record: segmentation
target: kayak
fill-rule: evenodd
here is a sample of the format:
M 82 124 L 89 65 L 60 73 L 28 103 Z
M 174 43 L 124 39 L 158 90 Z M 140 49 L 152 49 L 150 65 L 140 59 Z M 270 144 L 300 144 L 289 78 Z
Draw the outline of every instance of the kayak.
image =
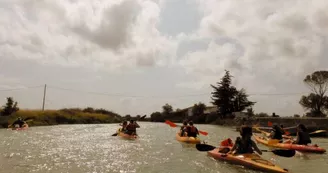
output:
M 287 143 L 281 143 L 273 142 L 269 144 L 269 140 L 268 140 L 265 138 L 260 136 L 254 135 L 255 140 L 259 143 L 263 144 L 270 147 L 286 149 L 290 149 L 302 152 L 320 153 L 324 153 L 327 151 L 323 148 L 319 147 L 316 145 L 302 145 Z
M 136 139 L 139 137 L 136 135 L 131 135 L 124 133 L 120 131 L 117 132 L 118 135 L 116 136 L 120 136 L 122 138 L 132 140 Z
M 262 158 L 257 154 L 256 153 L 248 154 L 241 154 L 235 155 L 231 154 L 227 154 L 219 152 L 220 149 L 225 148 L 229 148 L 227 147 L 221 147 L 207 152 L 209 156 L 213 157 L 213 158 L 218 160 L 225 161 L 232 164 L 241 165 L 250 169 L 267 172 L 274 173 L 288 173 L 288 170 L 280 167 L 276 165 L 269 161 Z
M 24 127 L 13 127 L 12 130 L 18 130 L 16 131 L 22 130 L 26 130 L 30 127 L 26 124 L 24 125 L 22 126 Z
M 181 137 L 179 133 L 180 132 L 176 133 L 176 140 L 182 142 L 194 144 L 198 144 L 202 142 L 200 140 L 197 136 L 196 138 L 192 137 Z

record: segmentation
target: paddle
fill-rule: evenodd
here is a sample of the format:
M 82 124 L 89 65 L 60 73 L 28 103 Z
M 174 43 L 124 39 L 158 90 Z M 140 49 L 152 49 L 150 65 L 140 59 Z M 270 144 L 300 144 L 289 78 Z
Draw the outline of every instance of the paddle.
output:
M 143 116 L 138 119 L 139 120 L 143 119 L 147 116 L 146 115 Z M 110 136 L 117 136 L 118 134 L 119 133 L 115 133 Z M 136 121 L 137 121 L 137 120 L 136 119 Z
M 166 120 L 165 123 L 169 125 L 171 126 L 169 127 L 181 127 L 181 125 L 177 125 L 174 123 L 168 120 Z M 209 135 L 208 134 L 208 132 L 204 131 L 202 131 L 198 130 L 199 133 L 205 136 Z
M 309 133 L 311 135 L 324 132 L 328 132 L 325 130 L 319 130 Z
M 27 118 L 26 118 L 23 120 L 25 123 L 33 121 L 33 119 L 29 117 Z M 10 124 L 9 126 L 8 124 L 8 128 L 9 128 L 14 124 Z
M 267 137 L 269 137 L 270 133 L 264 131 L 259 129 L 258 127 L 253 127 L 254 129 L 260 132 L 266 136 Z M 291 134 L 287 131 L 283 129 L 284 130 L 286 135 L 283 135 L 283 138 L 288 139 L 292 139 L 292 137 L 288 136 L 287 135 Z
M 290 150 L 278 149 L 275 149 L 271 150 L 260 150 L 263 152 L 271 152 L 279 156 L 286 157 L 292 157 L 294 156 L 296 152 L 295 150 Z M 196 144 L 196 149 L 199 151 L 209 151 L 213 150 L 217 147 L 206 144 Z

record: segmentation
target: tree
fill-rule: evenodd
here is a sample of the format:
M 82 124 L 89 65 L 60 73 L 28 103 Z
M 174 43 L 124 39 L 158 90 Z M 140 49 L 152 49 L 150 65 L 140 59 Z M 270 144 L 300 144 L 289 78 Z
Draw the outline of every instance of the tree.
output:
M 198 104 L 194 104 L 193 108 L 192 109 L 192 114 L 195 115 L 203 115 L 206 108 L 206 105 L 203 103 L 199 102 Z
M 254 102 L 248 101 L 248 95 L 247 95 L 245 90 L 244 89 L 240 89 L 242 90 L 239 90 L 236 94 L 235 98 L 233 99 L 234 111 L 238 111 L 239 112 L 244 110 L 248 107 L 252 106 L 257 102 Z
M 90 113 L 94 113 L 95 112 L 94 108 L 90 107 L 86 107 L 88 108 L 83 109 L 83 112 Z
M 248 117 L 253 117 L 255 115 L 254 112 L 253 108 L 251 107 L 247 109 L 247 113 L 246 113 Z
M 266 113 L 260 112 L 262 113 L 255 114 L 256 117 L 268 117 L 270 116 Z
M 212 104 L 217 106 L 218 108 L 218 113 L 221 118 L 226 118 L 227 116 L 232 114 L 232 112 L 237 112 L 245 110 L 247 107 L 252 106 L 256 103 L 248 101 L 248 96 L 245 91 L 246 90 L 242 89 L 238 91 L 235 87 L 231 85 L 231 80 L 232 76 L 230 75 L 229 71 L 225 70 L 226 74 L 222 77 L 220 82 L 217 82 L 217 86 L 211 85 L 211 86 L 214 90 L 215 91 L 211 93 L 212 95 L 211 100 L 212 98 Z
M 131 115 L 127 114 L 127 116 L 126 114 L 124 118 L 127 120 L 130 120 L 131 119 Z
M 164 119 L 161 113 L 159 112 L 155 112 L 151 114 L 150 117 L 151 121 L 158 122 L 164 121 Z
M 13 113 L 17 112 L 19 109 L 17 105 L 19 103 L 15 102 L 14 101 L 12 97 L 7 97 L 7 102 L 5 106 L 3 106 L 3 108 L 1 112 L 1 115 L 6 116 L 8 116 L 12 114 Z
M 173 111 L 173 107 L 171 105 L 167 104 L 166 104 L 162 107 L 163 110 L 163 114 L 167 115 L 172 113 Z
M 310 89 L 313 92 L 306 96 L 302 96 L 299 102 L 305 110 L 309 110 L 309 114 L 307 114 L 307 115 L 315 117 L 323 117 L 327 116 L 325 114 L 328 110 L 328 98 L 326 95 L 328 88 L 328 71 L 316 71 L 310 75 L 307 75 L 303 81 Z

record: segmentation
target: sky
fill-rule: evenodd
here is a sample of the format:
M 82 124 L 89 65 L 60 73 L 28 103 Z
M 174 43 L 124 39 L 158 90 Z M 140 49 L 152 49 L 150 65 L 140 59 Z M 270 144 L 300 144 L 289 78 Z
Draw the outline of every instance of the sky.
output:
M 238 89 L 245 88 L 250 100 L 257 102 L 254 107 L 255 112 L 275 113 L 282 116 L 291 116 L 305 113 L 299 103 L 300 97 L 310 91 L 303 82 L 305 76 L 317 70 L 328 70 L 328 0 L 305 0 L 251 0 L 247 1 L 231 0 L 82 0 L 0 0 L 0 104 L 4 104 L 9 96 L 13 97 L 22 109 L 41 109 L 44 87 L 47 83 L 45 109 L 55 109 L 75 107 L 91 107 L 108 109 L 123 115 L 149 114 L 155 111 L 161 111 L 163 105 L 167 103 L 172 105 L 174 109 L 190 107 L 195 103 L 202 102 L 210 106 L 212 89 L 209 85 L 217 83 L 228 69 L 233 77 L 233 83 Z

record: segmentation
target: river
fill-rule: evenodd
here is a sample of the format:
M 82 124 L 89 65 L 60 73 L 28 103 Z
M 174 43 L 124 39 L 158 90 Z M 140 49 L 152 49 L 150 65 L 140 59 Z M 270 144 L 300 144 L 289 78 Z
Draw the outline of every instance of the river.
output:
M 15 131 L 4 129 L 0 129 L 0 173 L 25 173 L 29 172 L 40 173 L 98 173 L 102 172 L 115 173 L 129 173 L 135 172 L 144 173 L 148 172 L 155 173 L 180 173 L 184 172 L 193 173 L 257 173 L 253 171 L 237 166 L 217 161 L 207 156 L 205 152 L 200 152 L 188 145 L 182 144 L 175 140 L 175 132 L 179 129 L 170 127 L 163 123 L 158 123 L 140 122 L 141 127 L 138 131 L 140 139 L 135 141 L 131 141 L 111 136 L 119 126 L 115 124 L 71 125 L 32 127 L 24 131 Z M 298 154 L 292 158 L 285 158 L 273 155 L 272 153 L 263 153 L 263 157 L 270 160 L 274 163 L 295 173 L 327 173 L 328 163 L 328 158 L 327 154 L 308 154 L 302 155 Z M 198 129 L 209 132 L 208 136 L 201 136 L 201 139 L 212 145 L 216 145 L 222 140 L 228 137 L 235 139 L 239 134 L 232 128 L 208 125 L 197 125 Z M 320 138 L 312 138 L 313 142 L 324 148 L 328 149 L 328 140 Z M 267 149 L 264 145 L 258 144 L 261 149 Z

